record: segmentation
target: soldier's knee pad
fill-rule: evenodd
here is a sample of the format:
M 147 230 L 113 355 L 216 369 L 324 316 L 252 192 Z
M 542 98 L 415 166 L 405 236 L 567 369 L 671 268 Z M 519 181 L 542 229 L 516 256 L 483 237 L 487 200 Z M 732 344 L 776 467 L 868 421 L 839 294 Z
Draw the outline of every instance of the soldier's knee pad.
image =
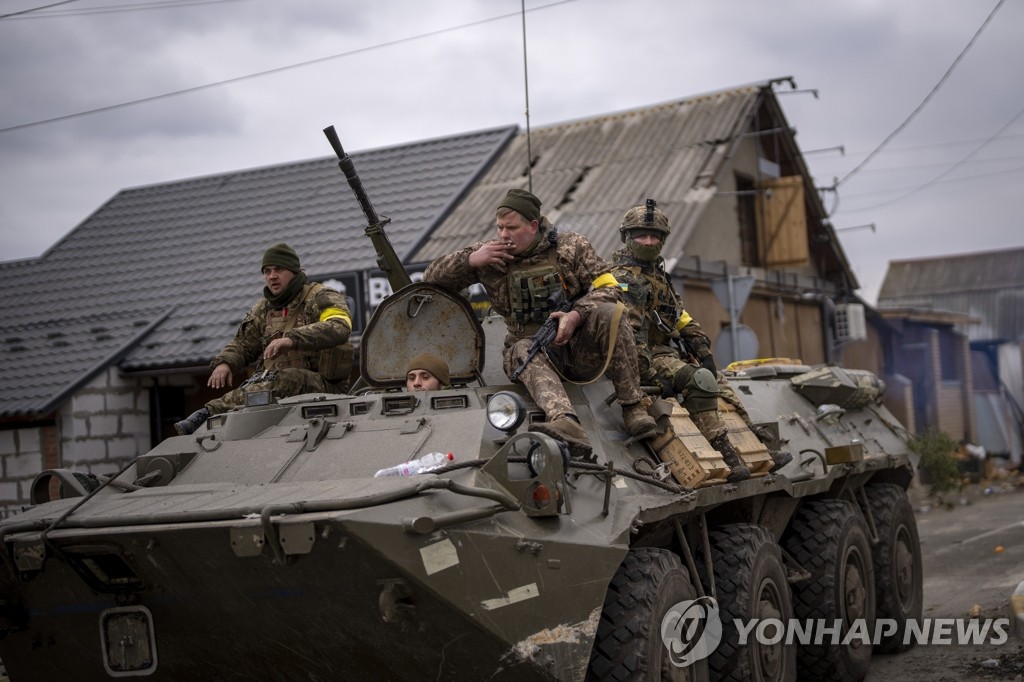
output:
M 687 365 L 678 371 L 675 378 L 678 394 L 683 396 L 682 405 L 693 414 L 717 409 L 717 399 L 719 391 L 717 381 L 713 373 L 709 369 Z

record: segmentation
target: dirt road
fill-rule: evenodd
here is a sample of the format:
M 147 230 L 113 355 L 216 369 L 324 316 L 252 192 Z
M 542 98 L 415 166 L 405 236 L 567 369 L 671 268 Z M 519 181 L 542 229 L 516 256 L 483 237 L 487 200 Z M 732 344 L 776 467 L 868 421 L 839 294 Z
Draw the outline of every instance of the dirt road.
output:
M 960 498 L 952 497 L 953 509 L 947 509 L 926 497 L 923 491 L 913 490 L 912 499 L 921 539 L 924 576 L 924 618 L 966 618 L 972 611 L 982 618 L 1010 618 L 1009 638 L 1003 645 L 924 645 L 901 654 L 874 656 L 867 682 L 959 682 L 979 680 L 1024 680 L 1024 641 L 1015 630 L 1015 617 L 1010 604 L 1010 595 L 1024 579 L 1024 488 L 991 486 L 993 490 L 986 494 L 987 484 L 970 485 Z

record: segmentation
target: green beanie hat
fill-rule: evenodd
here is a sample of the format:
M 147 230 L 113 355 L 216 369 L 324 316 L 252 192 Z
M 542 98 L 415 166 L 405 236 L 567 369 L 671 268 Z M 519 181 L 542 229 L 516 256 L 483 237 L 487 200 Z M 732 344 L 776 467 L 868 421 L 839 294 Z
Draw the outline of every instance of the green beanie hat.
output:
M 439 380 L 442 386 L 446 386 L 450 384 L 449 368 L 446 362 L 437 356 L 430 353 L 422 353 L 411 359 L 405 373 L 407 373 L 413 370 L 426 370 Z
M 526 190 L 518 189 L 511 189 L 499 205 L 498 208 L 508 208 L 516 211 L 522 215 L 529 221 L 540 220 L 541 216 L 540 208 L 542 203 L 539 198 Z
M 276 266 L 289 270 L 294 273 L 300 272 L 300 261 L 298 256 L 294 250 L 285 243 L 278 243 L 267 249 L 262 258 L 261 265 L 261 271 L 268 266 Z

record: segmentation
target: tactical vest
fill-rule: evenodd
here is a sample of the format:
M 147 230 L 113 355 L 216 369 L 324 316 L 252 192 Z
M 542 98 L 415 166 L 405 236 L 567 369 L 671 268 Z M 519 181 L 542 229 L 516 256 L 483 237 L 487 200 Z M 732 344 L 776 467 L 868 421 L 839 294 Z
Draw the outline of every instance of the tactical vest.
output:
M 307 325 L 305 302 L 310 295 L 314 295 L 323 286 L 318 283 L 305 286 L 302 295 L 293 309 L 285 308 L 276 311 L 268 305 L 265 319 L 264 346 L 268 345 L 271 340 L 282 337 L 293 328 Z M 293 349 L 272 359 L 264 359 L 264 368 L 270 370 L 278 370 L 287 368 L 318 369 L 311 365 L 312 354 Z
M 562 287 L 562 279 L 557 266 L 557 246 L 553 244 L 547 251 L 545 261 L 534 265 L 510 270 L 507 276 L 510 302 L 510 315 L 515 325 L 522 329 L 537 328 L 547 318 L 552 308 L 547 299 Z
M 634 299 L 642 306 L 645 322 L 638 341 L 650 346 L 670 344 L 670 333 L 675 330 L 675 325 L 680 313 L 677 298 L 666 280 L 644 271 L 640 266 L 617 266 L 643 279 L 646 283 L 644 296 L 638 296 L 638 292 L 634 292 Z M 658 325 L 659 318 L 663 326 Z

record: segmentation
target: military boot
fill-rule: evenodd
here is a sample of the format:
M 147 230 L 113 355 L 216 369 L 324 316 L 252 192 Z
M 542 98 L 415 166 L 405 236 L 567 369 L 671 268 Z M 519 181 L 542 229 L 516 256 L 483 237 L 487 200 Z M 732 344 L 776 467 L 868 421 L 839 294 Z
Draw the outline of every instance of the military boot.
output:
M 174 426 L 179 435 L 189 435 L 195 432 L 210 416 L 209 410 L 205 407 L 193 412 L 190 416 L 183 420 L 176 422 Z
M 630 434 L 635 437 L 646 435 L 655 431 L 658 426 L 654 418 L 648 411 L 654 401 L 648 396 L 646 396 L 638 402 L 630 405 L 622 405 L 622 414 L 625 425 Z
M 735 449 L 729 440 L 727 434 L 723 434 L 709 441 L 713 448 L 721 454 L 727 466 L 729 466 L 731 471 L 727 478 L 727 482 L 734 483 L 742 481 L 750 478 L 750 469 L 744 465 Z
M 592 455 L 592 449 L 588 436 L 574 415 L 562 415 L 549 422 L 540 422 L 530 425 L 529 430 L 535 432 L 543 433 L 567 444 L 570 456 L 577 459 L 589 459 Z

